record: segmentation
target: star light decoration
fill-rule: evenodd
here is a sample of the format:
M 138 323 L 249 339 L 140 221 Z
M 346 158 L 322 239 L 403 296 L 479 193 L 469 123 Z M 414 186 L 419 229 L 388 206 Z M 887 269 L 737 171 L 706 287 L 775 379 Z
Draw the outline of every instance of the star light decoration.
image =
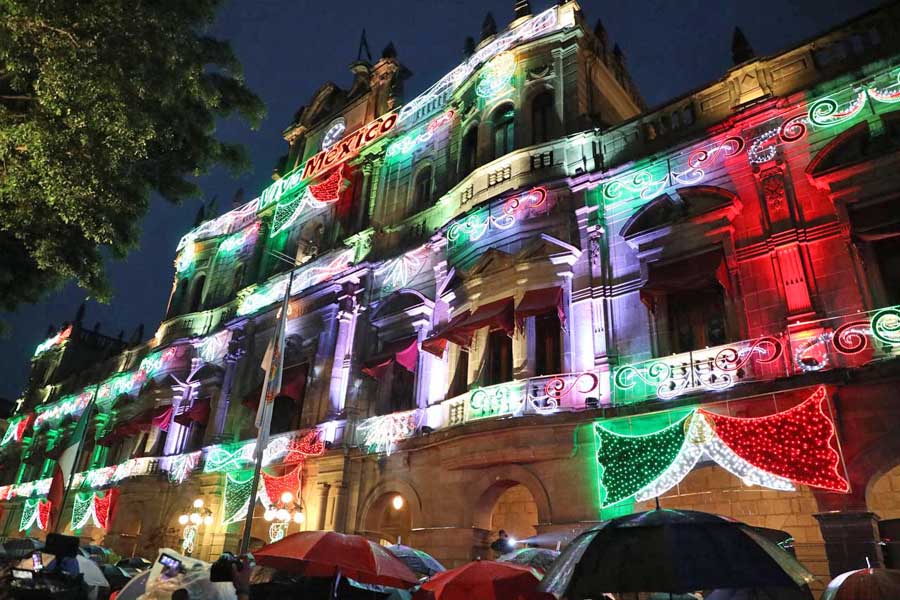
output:
M 629 499 L 644 501 L 661 495 L 676 485 L 704 458 L 712 460 L 748 484 L 786 491 L 793 490 L 796 483 L 838 492 L 849 492 L 849 484 L 843 473 L 834 425 L 826 410 L 827 394 L 824 387 L 820 387 L 802 403 L 788 410 L 759 418 L 742 418 L 716 414 L 704 409 L 694 410 L 670 425 L 646 434 L 630 435 L 612 431 L 600 424 L 595 424 L 601 509 Z

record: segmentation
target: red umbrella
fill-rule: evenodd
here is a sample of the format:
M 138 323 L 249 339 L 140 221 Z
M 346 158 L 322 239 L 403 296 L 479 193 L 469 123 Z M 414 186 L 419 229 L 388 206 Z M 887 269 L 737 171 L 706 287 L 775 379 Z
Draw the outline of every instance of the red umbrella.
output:
M 900 570 L 876 568 L 870 568 L 847 572 L 840 575 L 830 582 L 822 597 L 823 600 L 881 600 L 889 598 L 900 598 Z
M 421 588 L 414 596 L 414 600 L 471 600 L 475 598 L 479 600 L 544 600 L 548 595 L 536 590 L 541 579 L 534 570 L 514 564 L 491 561 L 476 561 L 436 575 L 423 584 Z
M 381 546 L 363 537 L 327 531 L 307 531 L 290 535 L 279 541 L 266 546 L 253 554 L 259 565 L 311 577 L 332 577 L 345 576 L 364 583 L 403 588 L 410 587 L 418 582 L 417 576 L 404 564 Z

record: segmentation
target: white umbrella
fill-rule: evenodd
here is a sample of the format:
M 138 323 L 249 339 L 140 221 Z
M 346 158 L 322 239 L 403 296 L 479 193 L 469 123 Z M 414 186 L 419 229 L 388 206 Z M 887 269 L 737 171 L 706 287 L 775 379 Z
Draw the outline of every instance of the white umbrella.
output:
M 147 570 L 138 574 L 129 581 L 119 592 L 117 596 L 117 600 L 135 600 L 145 593 L 148 579 L 151 571 Z
M 97 594 L 97 588 L 103 587 L 109 589 L 109 582 L 103 574 L 98 565 L 88 558 L 78 554 L 75 558 L 79 573 L 83 574 L 83 580 L 86 585 L 92 587 L 91 597 L 96 598 Z M 33 565 L 32 558 L 30 557 L 19 562 L 18 567 L 26 569 L 33 569 Z M 52 555 L 44 553 L 42 555 L 42 563 L 45 568 L 56 558 Z

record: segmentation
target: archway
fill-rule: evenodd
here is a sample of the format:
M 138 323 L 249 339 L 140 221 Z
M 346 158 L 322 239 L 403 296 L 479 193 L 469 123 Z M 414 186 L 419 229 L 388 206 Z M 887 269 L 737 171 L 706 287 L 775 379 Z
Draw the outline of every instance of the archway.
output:
M 371 504 L 366 513 L 363 532 L 367 537 L 384 545 L 390 545 L 400 543 L 408 544 L 412 527 L 412 509 L 409 501 L 403 494 L 392 492 L 381 495 Z
M 886 567 L 895 569 L 900 568 L 900 464 L 871 480 L 866 492 L 867 509 L 879 517 L 878 526 Z
M 500 530 L 504 530 L 510 537 L 520 542 L 531 540 L 537 535 L 538 513 L 537 503 L 528 488 L 521 484 L 515 484 L 502 492 L 495 502 L 491 516 L 491 539 L 496 539 Z

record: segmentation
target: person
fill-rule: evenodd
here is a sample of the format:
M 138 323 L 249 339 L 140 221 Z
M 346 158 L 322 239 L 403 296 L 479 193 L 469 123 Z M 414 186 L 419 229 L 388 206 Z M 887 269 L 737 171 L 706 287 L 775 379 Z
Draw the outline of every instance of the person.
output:
M 498 533 L 498 538 L 491 544 L 490 548 L 499 555 L 503 555 L 513 551 L 514 547 L 514 543 L 513 542 L 505 530 L 501 529 Z
M 248 554 L 240 557 L 240 569 L 236 565 L 232 565 L 232 580 L 238 600 L 250 600 L 250 587 L 251 575 L 255 567 L 255 563 L 252 554 Z

